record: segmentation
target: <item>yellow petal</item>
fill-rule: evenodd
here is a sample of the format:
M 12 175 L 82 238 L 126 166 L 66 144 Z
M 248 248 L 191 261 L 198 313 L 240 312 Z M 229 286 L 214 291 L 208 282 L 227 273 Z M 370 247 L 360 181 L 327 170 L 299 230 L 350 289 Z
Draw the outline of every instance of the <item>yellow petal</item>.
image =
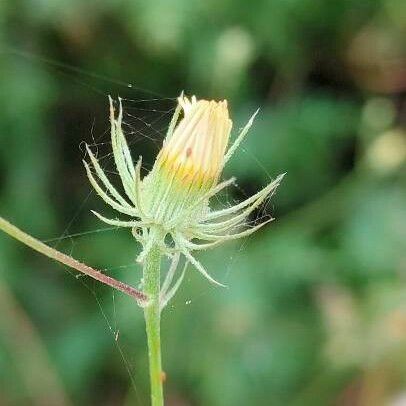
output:
M 159 166 L 175 176 L 179 180 L 186 183 L 195 182 L 201 185 L 207 183 L 212 184 L 217 181 L 222 169 L 225 151 L 227 146 L 232 125 L 229 115 L 226 101 L 216 102 L 217 101 L 197 100 L 194 96 L 190 99 L 181 96 L 178 100 L 183 109 L 184 116 L 179 122 L 170 138 L 165 141 L 157 160 Z

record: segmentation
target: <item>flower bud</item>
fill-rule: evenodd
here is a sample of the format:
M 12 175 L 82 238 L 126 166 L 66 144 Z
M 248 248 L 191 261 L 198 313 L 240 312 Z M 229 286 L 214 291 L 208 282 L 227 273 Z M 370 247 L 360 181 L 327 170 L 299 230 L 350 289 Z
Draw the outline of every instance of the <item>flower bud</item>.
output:
M 280 175 L 273 181 L 252 196 L 237 204 L 222 209 L 214 210 L 209 207 L 209 201 L 221 191 L 234 182 L 234 177 L 218 183 L 223 168 L 242 142 L 253 123 L 257 110 L 241 130 L 229 148 L 228 143 L 232 125 L 225 100 L 220 102 L 192 99 L 181 96 L 168 130 L 166 138 L 151 171 L 141 180 L 142 156 L 135 166 L 122 129 L 122 104 L 119 98 L 119 115 L 115 117 L 112 98 L 110 100 L 111 142 L 115 164 L 126 196 L 121 195 L 109 180 L 89 147 L 87 149 L 94 173 L 87 162 L 84 163 L 89 180 L 96 192 L 107 204 L 117 211 L 131 217 L 131 220 L 109 219 L 96 212 L 93 213 L 105 223 L 119 227 L 130 227 L 136 240 L 142 244 L 142 251 L 136 259 L 141 263 L 148 262 L 147 257 L 153 249 L 164 255 L 172 257 L 172 263 L 163 283 L 160 295 L 160 309 L 165 306 L 181 284 L 188 263 L 194 266 L 203 276 L 216 285 L 224 286 L 213 278 L 191 252 L 211 248 L 225 242 L 249 236 L 272 220 L 271 217 L 250 228 L 248 219 L 250 214 L 272 195 L 284 176 Z M 185 257 L 186 263 L 181 275 L 171 287 L 172 280 L 179 262 L 180 254 Z M 183 110 L 183 118 L 179 121 L 179 115 Z
M 184 118 L 180 121 L 173 134 L 165 140 L 163 147 L 157 159 L 157 164 L 161 166 L 163 170 L 173 174 L 177 179 L 185 184 L 194 182 L 200 186 L 211 185 L 216 182 L 221 171 L 223 159 L 231 129 L 232 123 L 229 118 L 226 100 L 219 102 L 202 100 L 198 101 L 193 97 L 191 101 L 184 97 L 178 100 L 184 111 Z
M 203 100 L 198 100 L 193 96 L 190 100 L 183 96 L 178 99 L 179 105 L 183 111 L 183 117 L 179 122 L 172 133 L 168 133 L 151 173 L 147 178 L 146 186 L 149 190 L 150 200 L 147 204 L 151 217 L 161 223 L 170 220 L 174 215 L 178 216 L 194 202 L 211 188 L 216 185 L 223 168 L 224 157 L 228 142 L 232 125 L 229 115 L 226 100 L 219 102 Z

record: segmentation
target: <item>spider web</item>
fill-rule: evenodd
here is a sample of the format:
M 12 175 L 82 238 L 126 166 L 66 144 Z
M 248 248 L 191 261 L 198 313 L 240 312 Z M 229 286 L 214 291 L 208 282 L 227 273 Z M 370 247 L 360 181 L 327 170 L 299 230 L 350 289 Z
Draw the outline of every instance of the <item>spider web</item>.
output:
M 69 80 L 98 94 L 106 103 L 106 127 L 104 131 L 99 132 L 92 127 L 90 134 L 83 134 L 84 140 L 79 146 L 77 162 L 80 166 L 80 158 L 85 158 L 84 141 L 88 144 L 97 157 L 102 168 L 113 180 L 114 185 L 118 178 L 112 155 L 108 121 L 107 96 L 115 93 L 121 97 L 123 102 L 123 129 L 134 160 L 145 151 L 151 156 L 155 156 L 161 146 L 171 117 L 176 106 L 176 97 L 166 97 L 149 90 L 142 89 L 135 85 L 81 70 L 59 62 L 34 56 L 34 59 L 52 68 L 56 74 L 67 76 Z M 141 397 L 136 384 L 137 362 L 131 360 L 131 349 L 135 344 L 129 344 L 130 339 L 123 337 L 118 306 L 116 295 L 113 289 L 102 287 L 97 283 L 80 274 L 76 274 L 65 267 L 66 271 L 81 283 L 93 296 L 102 318 L 106 324 L 107 330 L 118 353 L 124 368 L 130 379 L 136 402 L 141 405 L 145 394 Z M 63 245 L 63 249 L 75 258 L 75 249 L 82 239 L 94 238 L 105 233 L 127 233 L 128 240 L 132 238 L 128 230 L 119 230 L 115 227 L 98 227 L 78 232 L 80 218 L 85 211 L 91 216 L 90 209 L 101 207 L 101 212 L 108 213 L 108 209 L 103 206 L 90 185 L 83 170 L 82 181 L 88 185 L 88 191 L 67 223 L 60 235 L 42 241 L 58 249 Z M 136 255 L 134 251 L 132 260 L 106 267 L 102 271 L 116 278 L 119 271 L 134 272 L 141 280 L 141 269 L 135 262 Z M 246 248 L 249 238 L 245 238 L 235 245 L 235 251 L 228 259 L 220 279 L 226 284 L 239 254 Z M 198 295 L 180 302 L 176 300 L 176 305 L 186 307 L 209 294 L 213 294 L 214 289 L 208 285 L 207 288 L 203 288 Z M 215 203 L 228 206 L 236 202 L 231 189 L 227 189 Z M 251 220 L 255 223 L 268 216 L 268 198 Z M 241 146 L 240 150 L 250 155 L 254 163 L 267 172 L 254 155 Z M 151 169 L 153 161 L 142 162 L 144 174 Z M 237 183 L 237 189 L 243 198 L 249 195 Z M 190 272 L 188 272 L 182 285 L 187 288 Z M 110 289 L 110 294 L 105 296 L 105 289 Z M 143 325 L 139 324 L 137 328 L 144 330 Z M 145 340 L 140 345 L 146 348 Z M 100 82 L 95 86 L 94 79 Z M 171 304 L 170 309 L 174 309 L 175 305 Z M 93 80 L 90 85 L 88 78 Z M 140 371 L 143 375 L 147 371 Z

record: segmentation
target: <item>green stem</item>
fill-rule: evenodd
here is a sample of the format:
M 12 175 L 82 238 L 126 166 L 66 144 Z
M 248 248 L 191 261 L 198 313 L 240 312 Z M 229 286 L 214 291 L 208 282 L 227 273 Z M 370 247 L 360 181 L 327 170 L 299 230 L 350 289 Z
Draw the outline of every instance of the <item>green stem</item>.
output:
M 151 406 L 163 406 L 164 402 L 163 397 L 163 377 L 161 359 L 160 328 L 160 302 L 159 298 L 160 292 L 160 275 L 161 255 L 159 245 L 154 245 L 145 258 L 144 273 L 144 290 L 149 298 L 149 303 L 144 309 L 148 346 L 151 394 Z
M 65 265 L 91 277 L 132 297 L 142 304 L 147 302 L 148 298 L 144 293 L 124 283 L 106 275 L 99 271 L 88 266 L 65 254 L 50 247 L 28 234 L 18 228 L 0 216 L 0 229 L 12 237 L 40 253 Z

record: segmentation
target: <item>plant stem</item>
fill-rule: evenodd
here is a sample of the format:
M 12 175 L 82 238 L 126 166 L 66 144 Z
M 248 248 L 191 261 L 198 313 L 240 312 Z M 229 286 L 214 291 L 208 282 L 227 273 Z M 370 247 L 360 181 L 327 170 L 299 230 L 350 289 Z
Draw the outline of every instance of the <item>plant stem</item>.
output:
M 160 302 L 159 298 L 160 292 L 160 275 L 161 255 L 159 245 L 154 245 L 146 256 L 144 264 L 144 289 L 149 298 L 149 303 L 144 309 L 148 346 L 151 394 L 151 406 L 163 406 L 164 402 L 163 397 L 163 378 L 161 360 L 160 327 Z
M 18 228 L 0 216 L 0 229 L 12 237 L 40 253 L 82 273 L 87 275 L 132 297 L 142 304 L 147 302 L 148 298 L 144 293 L 124 283 L 106 275 L 99 271 L 88 266 L 65 254 L 50 247 L 28 234 Z

